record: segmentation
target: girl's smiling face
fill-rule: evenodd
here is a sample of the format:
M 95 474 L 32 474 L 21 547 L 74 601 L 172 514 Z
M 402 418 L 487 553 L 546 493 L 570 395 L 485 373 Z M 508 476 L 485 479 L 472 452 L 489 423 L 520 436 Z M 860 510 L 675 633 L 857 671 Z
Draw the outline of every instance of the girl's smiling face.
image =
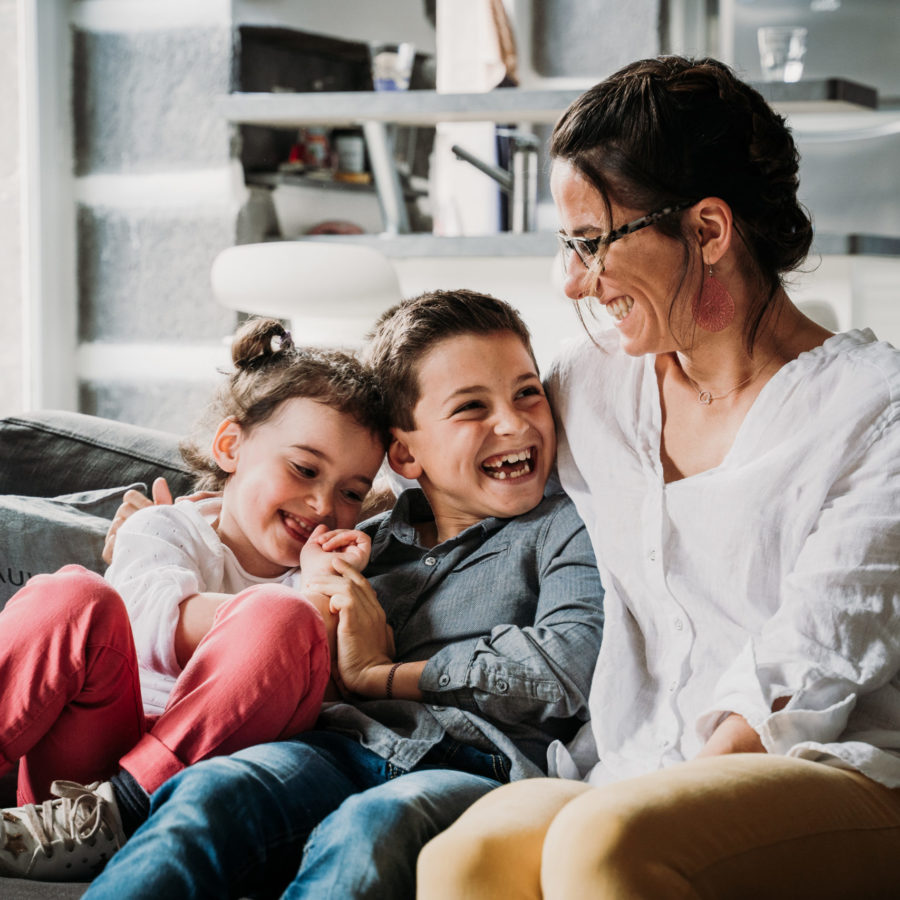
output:
M 534 362 L 519 336 L 505 331 L 483 335 L 467 334 L 446 339 L 433 347 L 417 365 L 420 395 L 414 410 L 415 430 L 392 429 L 396 439 L 390 450 L 392 465 L 404 476 L 419 479 L 432 507 L 441 541 L 490 516 L 509 518 L 532 510 L 541 500 L 554 460 L 556 445 L 553 417 Z
M 219 425 L 212 452 L 221 468 L 230 474 L 224 488 L 222 510 L 216 527 L 221 540 L 230 548 L 246 571 L 259 577 L 274 577 L 298 564 L 300 550 L 315 527 L 322 522 L 330 528 L 353 528 L 358 522 L 361 507 L 385 453 L 378 438 L 348 415 L 310 398 L 297 397 L 284 401 L 266 421 L 246 431 L 229 419 Z

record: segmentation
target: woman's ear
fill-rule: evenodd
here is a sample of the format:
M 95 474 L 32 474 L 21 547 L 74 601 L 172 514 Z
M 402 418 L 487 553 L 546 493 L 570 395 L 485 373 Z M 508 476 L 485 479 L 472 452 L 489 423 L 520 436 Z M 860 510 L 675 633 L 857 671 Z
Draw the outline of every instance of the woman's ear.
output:
M 692 225 L 702 251 L 705 265 L 714 265 L 728 252 L 734 236 L 733 214 L 728 203 L 718 197 L 707 197 L 695 204 L 692 210 L 693 221 Z
M 231 417 L 222 421 L 216 431 L 212 444 L 212 454 L 215 461 L 220 468 L 227 473 L 232 474 L 236 471 L 240 445 L 243 435 L 243 429 Z
M 408 439 L 408 433 L 396 428 L 391 428 L 392 440 L 387 452 L 390 466 L 398 474 L 410 480 L 417 480 L 422 474 L 422 467 L 416 461 Z

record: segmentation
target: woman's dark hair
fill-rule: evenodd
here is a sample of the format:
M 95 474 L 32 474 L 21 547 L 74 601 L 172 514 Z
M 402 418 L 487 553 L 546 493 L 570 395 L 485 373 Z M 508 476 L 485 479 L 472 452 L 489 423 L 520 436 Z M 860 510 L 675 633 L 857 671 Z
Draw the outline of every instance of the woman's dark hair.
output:
M 487 335 L 502 332 L 510 332 L 518 336 L 534 361 L 529 331 L 519 313 L 509 304 L 490 295 L 460 289 L 428 292 L 402 301 L 381 315 L 370 336 L 366 357 L 376 373 L 383 388 L 391 424 L 405 430 L 415 430 L 413 411 L 420 397 L 418 371 L 419 363 L 432 348 L 446 339 L 463 335 Z
M 759 298 L 750 309 L 744 338 L 751 351 L 757 332 L 784 275 L 801 265 L 812 242 L 812 224 L 808 213 L 797 201 L 799 155 L 785 120 L 772 109 L 757 91 L 738 79 L 730 68 L 715 59 L 694 59 L 672 56 L 639 61 L 624 67 L 577 98 L 559 119 L 551 138 L 550 157 L 568 161 L 597 188 L 609 208 L 610 202 L 649 212 L 683 202 L 718 196 L 731 207 L 736 229 L 747 250 L 760 287 Z M 693 249 L 690 238 L 682 232 L 678 215 L 661 220 L 656 227 L 682 242 L 685 251 L 681 285 L 690 269 Z
M 341 351 L 297 347 L 282 324 L 276 319 L 257 318 L 248 320 L 236 332 L 232 345 L 232 359 L 235 366 L 204 418 L 212 425 L 230 417 L 246 432 L 268 420 L 284 401 L 296 398 L 309 398 L 350 416 L 360 425 L 369 430 L 387 448 L 389 435 L 382 392 L 372 371 L 355 357 Z M 196 489 L 220 490 L 228 477 L 198 440 L 189 439 L 181 444 L 181 454 L 197 475 Z

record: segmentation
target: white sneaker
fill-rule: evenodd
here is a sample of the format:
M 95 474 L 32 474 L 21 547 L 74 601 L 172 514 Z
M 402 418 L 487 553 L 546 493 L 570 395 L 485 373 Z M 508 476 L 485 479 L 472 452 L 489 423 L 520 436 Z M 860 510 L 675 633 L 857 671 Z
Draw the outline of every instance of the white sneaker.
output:
M 97 782 L 85 786 L 69 781 L 54 781 L 50 792 L 59 799 L 2 810 L 0 817 L 0 875 L 38 880 L 57 881 L 83 881 L 93 879 L 125 841 L 121 820 L 112 786 L 109 782 Z

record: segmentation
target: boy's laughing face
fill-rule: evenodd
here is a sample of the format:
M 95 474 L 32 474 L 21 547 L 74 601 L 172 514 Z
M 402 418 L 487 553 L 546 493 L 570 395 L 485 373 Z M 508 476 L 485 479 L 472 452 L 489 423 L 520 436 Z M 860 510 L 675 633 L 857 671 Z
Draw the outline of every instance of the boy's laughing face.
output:
M 403 476 L 418 479 L 429 500 L 435 516 L 439 540 L 444 540 L 487 517 L 509 518 L 532 510 L 540 501 L 555 457 L 556 441 L 552 414 L 533 360 L 517 334 L 503 331 L 484 335 L 470 334 L 448 338 L 431 349 L 418 365 L 420 398 L 414 409 L 415 430 L 392 429 L 395 439 L 389 455 L 393 466 Z

